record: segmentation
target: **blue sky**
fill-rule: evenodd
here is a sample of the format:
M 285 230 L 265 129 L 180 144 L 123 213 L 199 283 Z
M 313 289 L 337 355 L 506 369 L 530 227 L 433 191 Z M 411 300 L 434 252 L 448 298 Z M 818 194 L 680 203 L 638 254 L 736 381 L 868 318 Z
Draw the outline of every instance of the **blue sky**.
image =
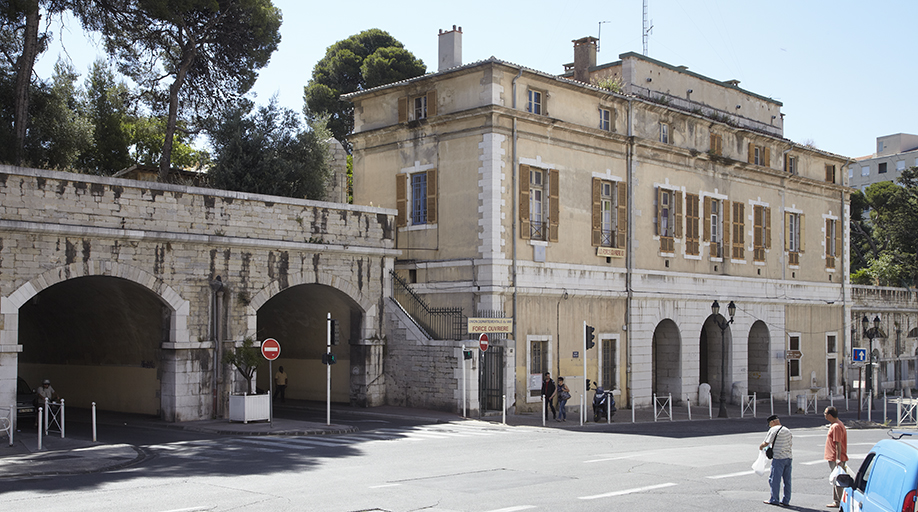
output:
M 718 80 L 740 79 L 740 87 L 783 102 L 786 138 L 844 156 L 859 157 L 875 152 L 875 137 L 901 132 L 918 134 L 918 101 L 912 92 L 918 84 L 914 25 L 918 17 L 918 3 L 913 0 L 835 0 L 649 0 L 649 18 L 653 20 L 648 56 L 673 65 L 686 65 L 693 71 Z M 314 66 L 332 43 L 369 28 L 378 28 L 389 32 L 427 65 L 429 71 L 437 71 L 437 32 L 462 26 L 464 64 L 493 57 L 557 75 L 573 59 L 572 39 L 601 35 L 599 63 L 612 62 L 623 52 L 642 52 L 642 0 L 616 0 L 604 2 L 512 1 L 423 2 L 411 0 L 388 2 L 353 0 L 341 3 L 294 0 L 273 0 L 283 13 L 282 42 L 253 89 L 259 103 L 265 103 L 276 93 L 282 105 L 300 112 L 303 106 L 302 93 Z M 98 52 L 75 22 L 53 26 L 56 42 L 42 57 L 35 71 L 46 79 L 59 55 L 71 60 L 77 71 L 85 74 Z

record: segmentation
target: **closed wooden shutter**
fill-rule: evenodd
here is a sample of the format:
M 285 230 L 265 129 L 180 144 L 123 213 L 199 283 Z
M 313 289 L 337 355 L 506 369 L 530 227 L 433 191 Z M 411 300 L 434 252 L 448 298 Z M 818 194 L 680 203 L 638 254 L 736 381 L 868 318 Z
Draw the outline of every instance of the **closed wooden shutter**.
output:
M 674 230 L 673 228 L 674 238 L 682 238 L 683 234 L 683 195 L 681 191 L 673 191 L 674 202 Z
M 592 206 L 591 225 L 592 231 L 591 240 L 592 246 L 597 247 L 602 244 L 602 206 L 601 193 L 602 181 L 597 178 L 592 178 L 591 196 Z
M 770 148 L 766 147 L 764 149 L 763 147 L 764 156 L 764 160 L 762 165 L 766 167 L 770 167 Z
M 843 236 L 842 221 L 839 219 L 835 221 L 835 255 L 837 263 L 835 268 L 840 268 L 841 266 L 843 246 L 842 247 L 843 240 Z
M 408 176 L 405 174 L 398 174 L 396 177 L 396 189 L 397 227 L 403 227 L 407 226 L 407 184 Z
M 407 122 L 408 118 L 408 97 L 400 97 L 398 100 L 398 123 L 403 123 Z
M 800 243 L 799 252 L 804 254 L 805 250 L 805 217 L 802 213 L 798 215 L 799 221 L 799 229 Z
M 790 218 L 791 214 L 785 211 L 784 220 L 784 250 L 789 253 L 791 240 L 790 237 Z
M 549 177 L 549 241 L 554 242 L 558 242 L 560 213 L 559 188 L 559 171 L 556 169 L 551 169 L 548 171 Z
M 432 90 L 427 93 L 427 117 L 434 117 L 438 114 L 437 105 L 437 95 L 436 90 Z
M 771 207 L 764 207 L 765 225 L 765 248 L 770 250 L 771 246 Z
M 520 227 L 520 237 L 524 239 L 530 239 L 531 235 L 530 218 L 530 167 L 527 165 L 519 165 L 519 205 Z
M 730 252 L 730 246 L 731 240 L 730 236 L 731 232 L 731 219 L 730 215 L 731 211 L 731 202 L 723 199 L 721 209 L 723 238 L 722 242 L 723 248 L 723 258 L 729 258 Z
M 833 165 L 827 165 L 825 166 L 826 176 L 826 181 L 830 183 L 835 183 L 835 166 Z
M 438 203 L 438 194 L 437 173 L 436 169 L 427 170 L 427 224 L 436 224 L 438 221 L 437 213 Z
M 662 224 L 663 224 L 662 212 L 663 206 L 663 189 L 657 186 L 657 197 L 656 220 L 656 234 L 661 237 L 663 234 Z
M 707 195 L 704 199 L 703 217 L 702 220 L 703 227 L 702 231 L 703 235 L 703 241 L 709 242 L 711 238 L 711 214 L 712 206 L 711 204 L 712 198 Z
M 748 157 L 747 162 L 751 164 L 755 163 L 754 157 L 755 159 L 755 147 L 753 143 L 749 143 L 748 146 Z
M 628 198 L 628 193 L 627 188 L 624 182 L 617 182 L 615 186 L 617 193 L 617 221 L 616 248 L 624 248 L 626 244 L 628 222 L 627 221 L 628 208 L 627 204 Z

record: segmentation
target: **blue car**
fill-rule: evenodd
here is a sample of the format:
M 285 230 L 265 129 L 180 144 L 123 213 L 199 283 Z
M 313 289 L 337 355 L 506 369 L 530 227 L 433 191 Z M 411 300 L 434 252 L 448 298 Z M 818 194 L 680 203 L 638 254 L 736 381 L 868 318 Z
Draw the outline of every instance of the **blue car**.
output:
M 842 473 L 837 479 L 835 484 L 845 488 L 840 505 L 840 511 L 847 512 L 915 512 L 918 493 L 918 440 L 906 439 L 898 439 L 911 434 L 895 432 L 896 439 L 881 440 L 873 447 L 854 477 Z

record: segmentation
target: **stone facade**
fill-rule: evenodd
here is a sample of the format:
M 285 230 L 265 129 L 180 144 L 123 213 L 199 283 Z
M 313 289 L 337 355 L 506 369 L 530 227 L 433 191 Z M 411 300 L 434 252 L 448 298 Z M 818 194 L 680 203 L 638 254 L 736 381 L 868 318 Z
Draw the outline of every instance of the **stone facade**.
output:
M 4 166 L 0 168 L 0 403 L 13 403 L 17 376 L 27 374 L 32 383 L 53 372 L 57 388 L 77 406 L 98 402 L 103 409 L 132 410 L 140 402 L 142 412 L 159 413 L 168 420 L 183 421 L 223 415 L 227 394 L 238 388 L 238 374 L 220 363 L 220 354 L 249 337 L 258 337 L 262 330 L 290 333 L 281 348 L 293 357 L 287 364 L 315 374 L 323 366 L 317 360 L 325 348 L 325 309 L 335 309 L 335 316 L 343 319 L 342 334 L 348 346 L 334 370 L 334 399 L 372 405 L 383 403 L 382 391 L 368 384 L 379 380 L 380 365 L 373 362 L 383 331 L 383 297 L 390 295 L 390 273 L 395 255 L 392 210 Z M 121 351 L 113 326 L 121 315 L 135 321 L 145 314 L 157 330 L 158 304 L 162 305 L 162 339 L 138 341 L 138 360 L 122 361 L 111 355 Z M 153 297 L 151 313 L 133 312 L 127 303 L 112 305 L 114 312 L 94 312 L 88 300 L 43 311 L 62 283 L 69 283 L 87 297 L 94 291 L 101 302 L 117 294 L 139 309 Z M 54 325 L 66 319 L 80 325 L 83 316 L 100 313 L 94 333 L 73 333 L 73 344 L 84 344 L 72 354 L 65 340 L 67 327 Z M 146 383 L 132 396 L 121 396 L 116 389 L 133 380 Z M 259 315 L 270 303 L 283 305 L 270 322 Z M 115 385 L 94 387 L 92 383 L 118 374 Z M 324 394 L 324 381 L 301 393 Z M 267 388 L 267 374 L 259 377 Z

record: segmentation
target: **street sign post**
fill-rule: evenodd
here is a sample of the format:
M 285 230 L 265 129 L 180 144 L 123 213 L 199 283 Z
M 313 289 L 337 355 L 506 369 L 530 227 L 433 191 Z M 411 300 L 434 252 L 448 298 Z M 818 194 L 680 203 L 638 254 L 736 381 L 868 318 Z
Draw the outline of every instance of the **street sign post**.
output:
M 853 362 L 866 362 L 866 355 L 867 349 L 863 348 L 852 348 L 852 358 Z
M 488 334 L 482 333 L 479 338 L 479 342 L 480 348 L 482 352 L 486 352 L 489 346 L 489 339 L 487 335 Z
M 269 423 L 273 429 L 273 370 L 272 365 L 273 361 L 279 357 L 280 351 L 280 345 L 274 338 L 268 338 L 261 343 L 261 353 L 269 362 Z

